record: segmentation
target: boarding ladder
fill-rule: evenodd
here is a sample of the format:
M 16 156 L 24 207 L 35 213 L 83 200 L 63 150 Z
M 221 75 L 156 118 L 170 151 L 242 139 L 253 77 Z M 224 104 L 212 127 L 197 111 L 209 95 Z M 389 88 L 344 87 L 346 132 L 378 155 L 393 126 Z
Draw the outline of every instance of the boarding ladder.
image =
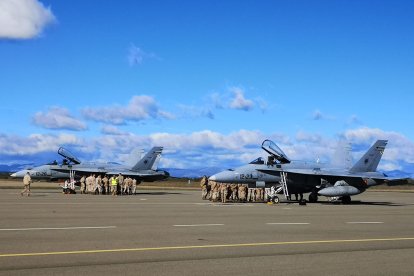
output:
M 75 181 L 75 173 L 77 173 L 73 170 L 70 170 L 69 173 L 70 179 L 70 183 L 74 183 Z
M 281 171 L 280 174 L 281 179 L 280 182 L 282 186 L 283 192 L 286 199 L 289 199 L 289 194 L 287 184 L 287 173 L 283 171 Z

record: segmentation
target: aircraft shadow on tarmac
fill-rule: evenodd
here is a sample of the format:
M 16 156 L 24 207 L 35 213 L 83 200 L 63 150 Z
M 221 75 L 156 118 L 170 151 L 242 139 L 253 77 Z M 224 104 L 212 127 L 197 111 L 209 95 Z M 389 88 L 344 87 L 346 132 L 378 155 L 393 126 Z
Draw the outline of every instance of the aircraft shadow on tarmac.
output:
M 142 195 L 182 195 L 182 193 L 176 192 L 139 192 L 139 193 L 137 192 L 136 194 L 137 196 Z
M 357 201 L 353 201 L 347 204 L 343 204 L 342 202 L 319 202 L 319 204 L 328 205 L 357 205 L 376 206 L 385 206 L 396 207 L 414 205 L 412 204 L 404 204 L 389 202 L 375 202 Z

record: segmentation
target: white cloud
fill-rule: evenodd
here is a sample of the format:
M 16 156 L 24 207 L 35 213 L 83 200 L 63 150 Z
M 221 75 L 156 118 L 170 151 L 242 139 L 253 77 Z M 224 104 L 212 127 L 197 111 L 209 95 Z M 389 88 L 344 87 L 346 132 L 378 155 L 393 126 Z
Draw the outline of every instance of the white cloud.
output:
M 299 142 L 307 142 L 320 144 L 323 140 L 323 138 L 320 134 L 314 133 L 310 133 L 302 131 L 298 131 L 296 135 L 296 140 Z
M 380 139 L 384 139 L 389 141 L 385 151 L 382 159 L 391 161 L 400 160 L 404 160 L 405 162 L 412 163 L 414 162 L 414 142 L 410 140 L 405 136 L 403 134 L 392 131 L 386 131 L 376 128 L 360 127 L 362 128 L 353 129 L 345 131 L 342 136 L 353 144 L 368 146 L 375 142 L 376 140 Z
M 224 109 L 225 105 L 225 103 L 224 105 L 225 100 L 222 95 L 216 92 L 209 95 L 208 99 L 212 104 L 214 108 L 219 109 Z
M 30 39 L 39 36 L 47 25 L 56 21 L 55 17 L 49 7 L 46 8 L 42 3 L 36 0 L 0 0 L 0 38 L 11 39 Z
M 140 121 L 150 119 L 175 119 L 174 115 L 168 112 L 161 110 L 156 102 L 154 98 L 146 95 L 141 95 L 139 96 L 133 96 L 128 105 L 124 106 L 120 105 L 116 105 L 105 107 L 89 107 L 82 109 L 82 113 L 85 118 L 91 120 L 111 124 L 119 125 L 127 123 L 127 121 Z
M 57 152 L 58 148 L 62 145 L 82 145 L 84 141 L 72 134 L 66 134 L 62 133 L 57 135 L 45 134 L 32 134 L 27 137 L 23 137 L 15 135 L 0 134 L 0 155 L 12 155 L 16 156 L 27 155 L 32 155 L 42 153 L 42 152 L 53 151 Z
M 319 134 L 299 132 L 295 139 L 281 133 L 266 134 L 259 131 L 241 130 L 226 134 L 208 130 L 199 131 L 190 133 L 155 133 L 148 135 L 139 135 L 132 133 L 125 135 L 102 135 L 94 137 L 82 138 L 69 134 L 50 135 L 34 134 L 27 137 L 0 134 L 0 149 L 1 163 L 10 160 L 26 160 L 38 162 L 38 155 L 47 152 L 54 153 L 54 159 L 59 158 L 56 153 L 59 146 L 66 146 L 70 150 L 79 153 L 78 158 L 84 161 L 98 160 L 119 162 L 125 161 L 132 151 L 137 148 L 147 151 L 153 146 L 164 146 L 164 151 L 160 166 L 165 167 L 190 168 L 211 167 L 219 167 L 226 168 L 240 166 L 260 156 L 266 157 L 267 155 L 261 148 L 262 141 L 266 139 L 272 140 L 293 160 L 315 161 L 319 158 L 321 162 L 331 163 L 336 167 L 349 167 L 350 157 L 357 161 L 376 139 L 385 138 L 376 136 L 380 134 L 389 135 L 390 142 L 385 151 L 379 168 L 385 170 L 401 169 L 405 163 L 414 163 L 414 144 L 403 135 L 398 133 L 389 133 L 381 130 L 364 128 L 362 132 L 360 129 L 349 130 L 344 133 L 339 142 L 337 138 L 326 137 Z M 352 142 L 353 152 L 349 152 L 349 142 Z M 109 130 L 116 134 L 120 129 L 114 128 Z M 360 132 L 372 134 L 361 136 Z M 347 135 L 350 139 L 344 139 Z
M 75 118 L 71 115 L 67 109 L 60 107 L 52 107 L 46 112 L 37 112 L 32 118 L 32 122 L 36 125 L 44 128 L 51 129 L 60 129 L 73 130 L 78 131 L 88 129 L 85 123 Z
M 379 164 L 378 169 L 383 171 L 387 171 L 402 170 L 402 166 L 399 165 L 394 163 L 388 162 L 383 162 Z
M 146 52 L 142 49 L 138 47 L 133 44 L 131 44 L 128 50 L 128 62 L 130 66 L 132 66 L 139 65 L 143 63 L 144 59 L 158 59 L 158 57 L 153 53 L 148 53 Z
M 211 109 L 206 107 L 201 107 L 186 105 L 180 105 L 178 106 L 182 113 L 180 117 L 185 118 L 189 118 L 206 117 L 213 120 L 214 118 L 215 120 L 215 116 Z
M 101 128 L 101 133 L 108 135 L 128 135 L 128 133 L 124 131 L 121 130 L 115 126 L 111 125 L 106 125 Z
M 249 111 L 253 109 L 255 104 L 252 100 L 248 99 L 245 98 L 243 89 L 239 87 L 231 87 L 229 90 L 233 93 L 233 97 L 230 102 L 229 107 L 232 109 L 236 109 L 240 110 Z

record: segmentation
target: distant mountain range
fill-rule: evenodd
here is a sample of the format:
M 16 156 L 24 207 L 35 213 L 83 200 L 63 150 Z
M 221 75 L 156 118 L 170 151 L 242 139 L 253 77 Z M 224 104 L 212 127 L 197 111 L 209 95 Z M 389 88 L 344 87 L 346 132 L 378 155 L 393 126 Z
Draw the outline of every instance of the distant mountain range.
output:
M 185 169 L 173 168 L 160 168 L 161 170 L 165 170 L 169 172 L 172 177 L 183 178 L 199 178 L 205 175 L 210 176 L 226 169 L 221 167 L 205 167 L 203 168 L 189 168 Z M 8 165 L 0 164 L 0 172 L 9 173 L 15 172 L 21 170 L 35 166 L 34 164 L 30 163 L 26 164 L 16 164 Z M 388 171 L 384 172 L 387 176 L 391 177 L 414 178 L 414 174 L 405 172 L 400 170 L 394 170 L 392 171 Z

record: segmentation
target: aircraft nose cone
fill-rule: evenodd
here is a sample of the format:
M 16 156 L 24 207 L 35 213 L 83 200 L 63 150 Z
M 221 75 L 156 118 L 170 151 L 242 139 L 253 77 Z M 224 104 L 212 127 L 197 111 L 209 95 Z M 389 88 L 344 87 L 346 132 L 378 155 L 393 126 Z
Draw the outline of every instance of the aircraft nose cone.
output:
M 15 174 L 17 173 L 13 173 L 9 176 L 14 177 L 18 176 Z
M 208 180 L 215 181 L 216 181 L 216 175 L 213 175 L 209 177 Z

